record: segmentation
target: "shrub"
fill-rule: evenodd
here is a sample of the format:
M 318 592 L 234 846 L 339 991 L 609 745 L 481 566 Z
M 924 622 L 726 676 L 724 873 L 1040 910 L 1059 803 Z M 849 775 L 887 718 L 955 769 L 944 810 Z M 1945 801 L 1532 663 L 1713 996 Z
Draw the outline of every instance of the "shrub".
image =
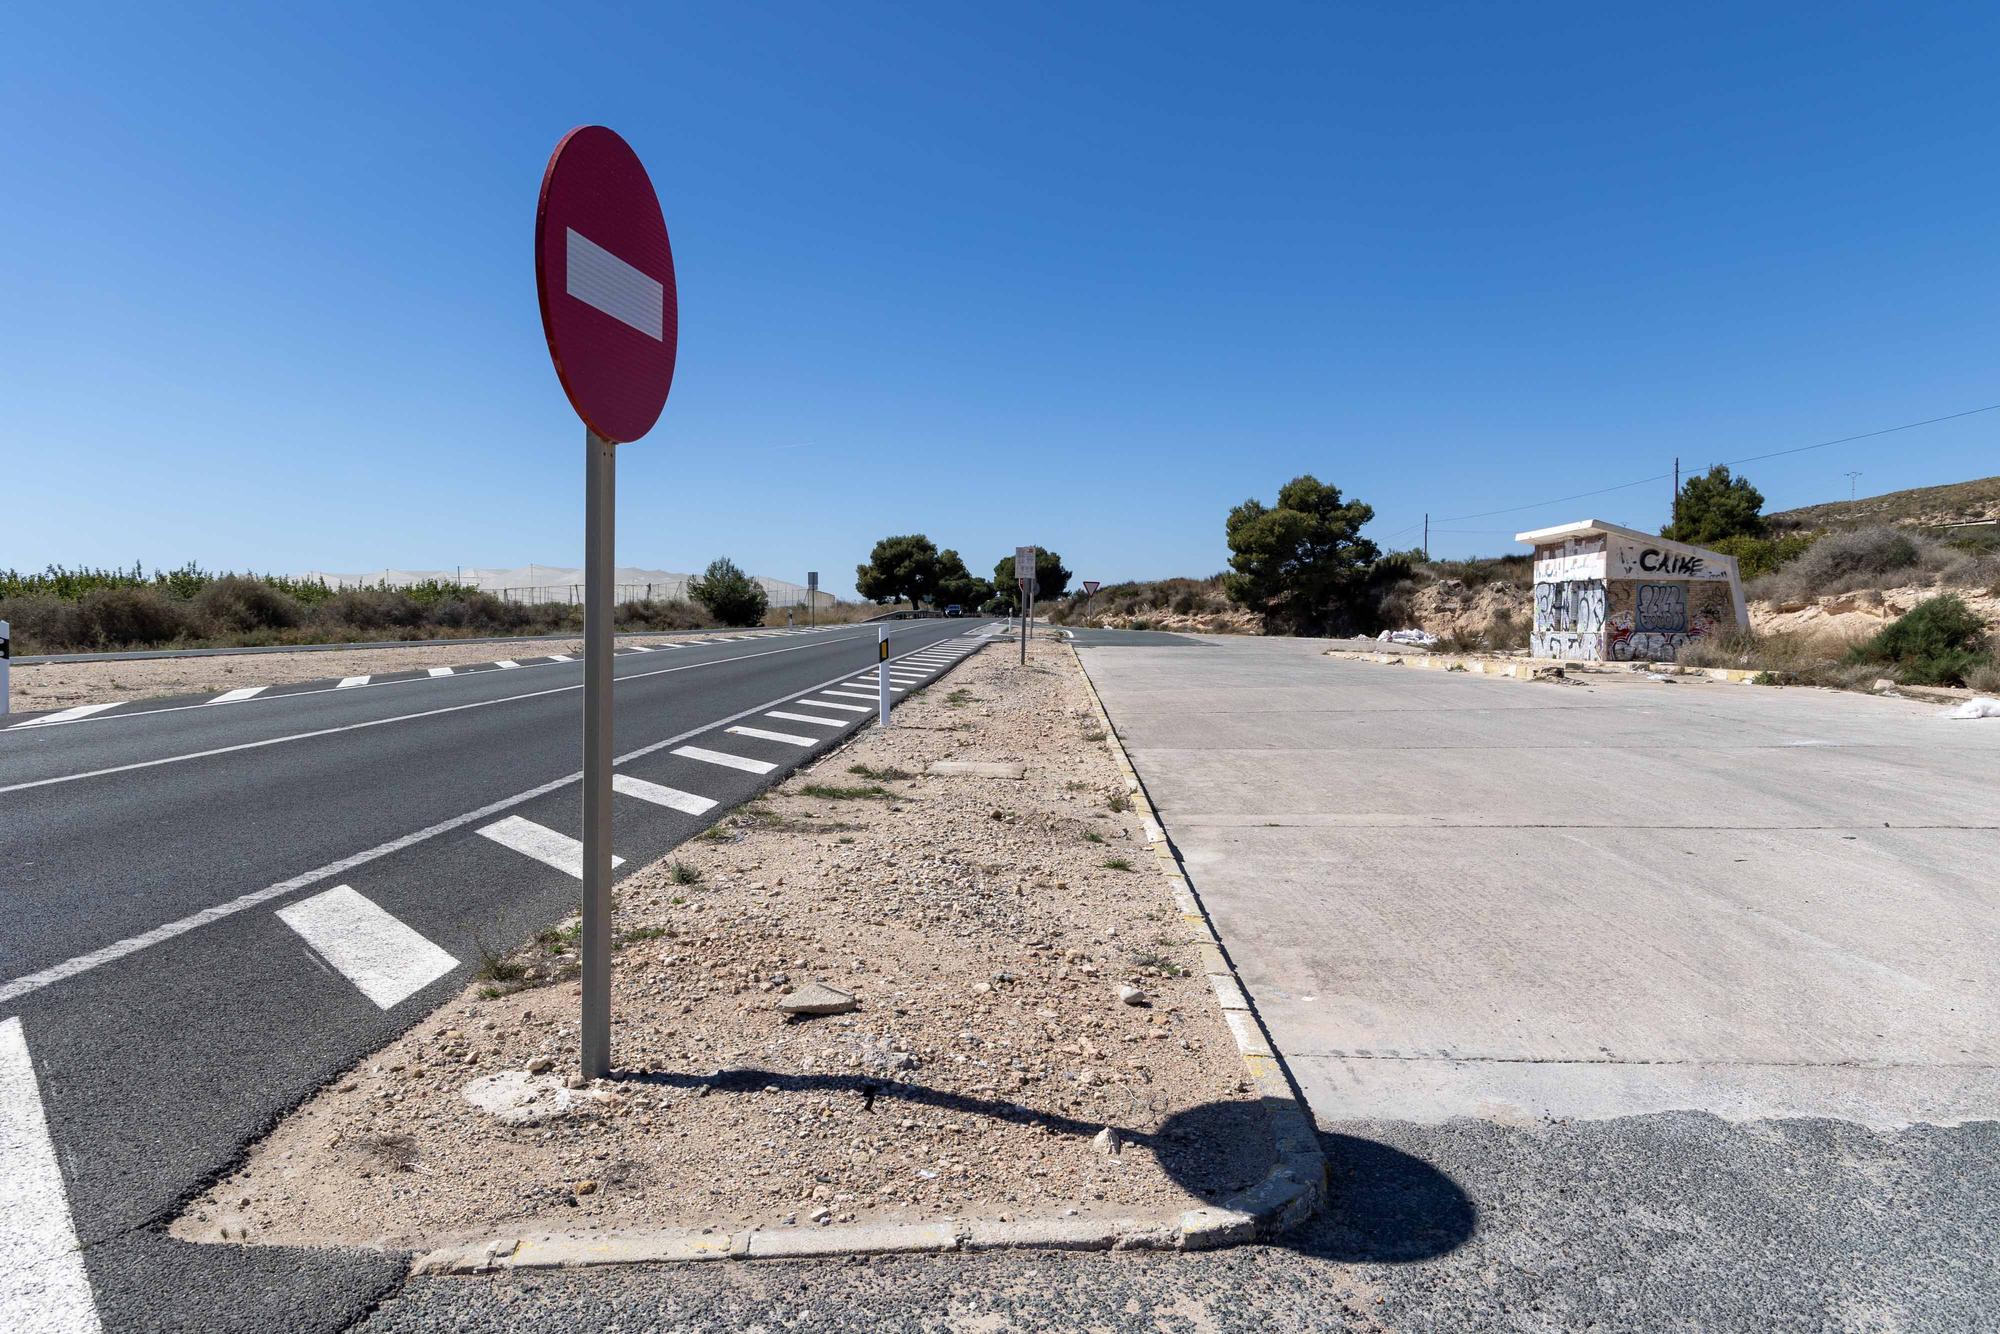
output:
M 1771 575 L 1763 576 L 1749 592 L 1752 596 L 1780 601 L 1797 600 L 1912 582 L 1950 566 L 1957 557 L 1939 544 L 1906 529 L 1880 527 L 1828 534 L 1812 543 L 1804 553 Z
M 385 588 L 341 590 L 328 597 L 318 610 L 320 619 L 325 622 L 342 624 L 366 631 L 394 627 L 409 628 L 421 624 L 424 618 L 423 608 L 399 591 Z
M 264 580 L 228 574 L 208 584 L 194 599 L 195 606 L 217 632 L 238 634 L 293 628 L 305 620 L 305 609 L 293 598 Z
M 1846 655 L 1849 664 L 1882 663 L 1894 666 L 1900 679 L 1913 684 L 1958 685 L 1988 661 L 1985 622 L 1955 595 L 1947 594 L 1927 599 Z
M 80 647 L 110 649 L 147 647 L 199 637 L 203 626 L 190 606 L 155 589 L 143 587 L 105 587 L 86 593 L 77 605 L 76 638 Z
M 635 600 L 619 604 L 614 614 L 618 627 L 627 630 L 667 630 L 700 628 L 710 623 L 711 618 L 690 602 L 679 600 Z
M 730 626 L 752 626 L 762 621 L 768 607 L 768 597 L 764 588 L 726 557 L 721 557 L 710 563 L 702 577 L 689 581 L 688 590 L 693 599 L 703 605 L 722 624 Z
M 1770 574 L 1802 557 L 1825 534 L 1787 532 L 1768 537 L 1738 535 L 1720 539 L 1709 544 L 1712 550 L 1737 558 L 1740 576 L 1746 580 Z

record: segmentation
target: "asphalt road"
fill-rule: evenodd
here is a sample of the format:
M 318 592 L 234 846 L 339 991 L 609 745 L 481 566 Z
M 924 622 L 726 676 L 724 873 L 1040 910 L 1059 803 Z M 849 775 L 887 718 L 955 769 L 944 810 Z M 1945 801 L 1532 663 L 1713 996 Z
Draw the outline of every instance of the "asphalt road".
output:
M 505 948 L 574 910 L 580 882 L 563 865 L 577 830 L 582 664 L 521 659 L 520 666 L 458 671 L 449 676 L 148 704 L 0 731 L 0 853 L 6 908 L 0 916 L 0 1327 L 67 1329 L 344 1329 L 401 1277 L 399 1260 L 362 1253 L 199 1246 L 168 1240 L 162 1230 L 181 1204 L 221 1176 L 288 1109 L 462 987 L 483 948 Z M 613 845 L 630 869 L 646 864 L 872 717 L 876 639 L 873 626 L 759 634 L 617 656 L 616 748 L 621 783 Z M 918 689 L 973 647 L 979 622 L 921 621 L 894 626 L 898 690 Z M 60 1232 L 66 1223 L 81 1249 L 81 1268 Z

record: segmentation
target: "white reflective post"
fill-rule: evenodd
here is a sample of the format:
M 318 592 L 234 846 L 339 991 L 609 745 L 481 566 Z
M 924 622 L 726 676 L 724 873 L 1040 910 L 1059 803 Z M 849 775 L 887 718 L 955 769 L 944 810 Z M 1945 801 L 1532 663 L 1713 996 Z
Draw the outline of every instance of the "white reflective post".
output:
M 888 626 L 878 627 L 878 659 L 879 725 L 885 728 L 890 725 L 891 691 L 888 665 L 890 649 Z
M 581 1072 L 585 1078 L 604 1078 L 610 1073 L 610 945 L 612 906 L 612 788 L 613 712 L 612 580 L 614 572 L 615 444 L 587 429 L 582 817 L 584 850 L 581 937 Z
M 10 710 L 9 677 L 11 650 L 10 625 L 6 620 L 0 620 L 0 716 L 5 716 Z

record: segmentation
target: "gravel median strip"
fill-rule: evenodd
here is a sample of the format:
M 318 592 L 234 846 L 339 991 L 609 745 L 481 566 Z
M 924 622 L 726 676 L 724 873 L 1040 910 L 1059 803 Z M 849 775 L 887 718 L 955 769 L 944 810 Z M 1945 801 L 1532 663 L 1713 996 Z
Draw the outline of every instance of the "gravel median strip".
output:
M 1007 652 L 968 657 L 942 689 L 912 693 L 889 730 L 869 729 L 618 886 L 613 1078 L 587 1083 L 577 1076 L 574 925 L 569 922 L 485 966 L 486 978 L 306 1103 L 172 1226 L 184 1240 L 363 1246 L 419 1251 L 423 1273 L 608 1263 L 1000 1248 L 1194 1248 L 1240 1242 L 1293 1221 L 1321 1195 L 1324 1166 L 1272 1057 L 1242 1054 L 1247 1013 L 1218 1006 L 1212 933 L 1190 935 L 1186 884 L 1162 892 L 1149 808 L 1071 649 L 1039 640 L 1024 668 Z

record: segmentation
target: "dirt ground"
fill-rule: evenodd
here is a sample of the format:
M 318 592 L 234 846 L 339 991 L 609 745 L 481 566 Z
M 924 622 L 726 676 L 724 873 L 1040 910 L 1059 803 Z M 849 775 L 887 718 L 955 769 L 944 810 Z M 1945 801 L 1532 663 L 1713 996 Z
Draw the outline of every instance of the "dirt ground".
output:
M 443 641 L 412 647 L 315 651 L 303 653 L 261 653 L 77 663 L 15 664 L 10 677 L 11 708 L 22 712 L 225 690 L 250 685 L 277 685 L 358 675 L 486 663 L 513 656 L 525 658 L 582 653 L 581 638 L 475 642 Z M 619 644 L 658 642 L 665 639 L 687 639 L 687 635 L 621 636 Z
M 310 1100 L 174 1225 L 176 1235 L 199 1240 L 411 1246 L 546 1228 L 778 1225 L 968 1217 L 1166 1217 L 1256 1183 L 1272 1159 L 1260 1108 L 1132 811 L 1068 648 L 1038 640 L 1027 668 L 991 647 L 900 707 L 889 732 L 872 729 L 619 886 L 612 1079 L 565 1088 L 578 1060 L 572 929 L 544 933 L 399 1040 Z M 853 1013 L 788 1019 L 777 1002 L 812 981 L 852 994 Z M 1020 762 L 1024 778 L 927 774 L 927 765 L 942 760 Z M 531 1092 L 512 1126 L 469 1102 Z

